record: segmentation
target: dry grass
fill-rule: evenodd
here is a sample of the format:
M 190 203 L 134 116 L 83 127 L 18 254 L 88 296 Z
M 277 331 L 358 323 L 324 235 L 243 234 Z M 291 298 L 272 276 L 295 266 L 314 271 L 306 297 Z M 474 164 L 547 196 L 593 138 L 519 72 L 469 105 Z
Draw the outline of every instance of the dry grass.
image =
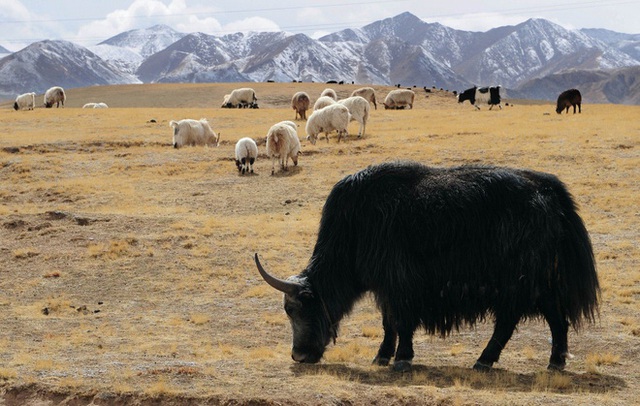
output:
M 273 176 L 262 143 L 255 176 L 239 177 L 232 160 L 234 141 L 247 135 L 261 142 L 272 123 L 294 118 L 288 102 L 295 91 L 304 90 L 316 98 L 326 84 L 254 84 L 262 107 L 258 111 L 218 109 L 222 96 L 238 84 L 120 86 L 69 90 L 67 108 L 16 112 L 1 106 L 0 117 L 4 130 L 0 142 L 0 259 L 3 264 L 0 295 L 0 404 L 57 404 L 73 397 L 75 404 L 305 404 L 529 404 L 633 404 L 640 389 L 640 319 L 640 238 L 640 149 L 638 107 L 585 104 L 582 115 L 555 115 L 552 106 L 513 101 L 501 111 L 475 111 L 467 104 L 459 106 L 449 92 L 419 93 L 414 111 L 372 110 L 366 138 L 309 145 L 305 140 L 299 166 Z M 290 359 L 290 326 L 282 310 L 282 296 L 262 283 L 252 263 L 252 253 L 259 252 L 269 270 L 284 277 L 304 268 L 314 245 L 322 204 L 337 180 L 368 165 L 395 159 L 411 159 L 434 165 L 486 163 L 536 169 L 557 174 L 574 194 L 593 240 L 603 292 L 599 323 L 570 336 L 570 350 L 575 356 L 562 375 L 545 372 L 550 349 L 548 328 L 540 321 L 523 322 L 506 348 L 496 371 L 483 375 L 470 369 L 491 334 L 490 322 L 463 330 L 446 340 L 416 333 L 414 371 L 404 375 L 370 365 L 381 339 L 381 320 L 372 300 L 366 297 L 342 323 L 338 340 L 319 365 L 296 365 Z M 220 148 L 170 148 L 170 119 L 207 117 L 222 137 Z M 103 100 L 113 108 L 93 111 L 79 109 L 86 100 Z M 355 86 L 338 86 L 339 96 L 346 96 Z M 379 99 L 389 88 L 378 87 Z M 298 133 L 304 139 L 304 121 Z

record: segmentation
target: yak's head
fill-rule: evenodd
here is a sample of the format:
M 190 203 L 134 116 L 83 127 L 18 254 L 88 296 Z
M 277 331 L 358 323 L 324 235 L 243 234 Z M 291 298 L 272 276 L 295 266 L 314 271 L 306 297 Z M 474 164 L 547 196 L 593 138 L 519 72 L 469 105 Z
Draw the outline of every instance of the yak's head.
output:
M 255 256 L 255 262 L 262 277 L 272 287 L 284 293 L 284 309 L 290 321 L 293 333 L 292 359 L 302 363 L 316 363 L 321 359 L 327 346 L 331 341 L 336 339 L 337 331 L 337 326 L 331 322 L 327 308 L 322 299 L 304 277 L 294 276 L 286 280 L 279 279 L 268 274 L 260 264 L 257 253 Z
M 15 101 L 13 106 L 15 111 L 16 109 L 16 112 L 19 108 L 19 106 L 17 102 L 16 103 Z

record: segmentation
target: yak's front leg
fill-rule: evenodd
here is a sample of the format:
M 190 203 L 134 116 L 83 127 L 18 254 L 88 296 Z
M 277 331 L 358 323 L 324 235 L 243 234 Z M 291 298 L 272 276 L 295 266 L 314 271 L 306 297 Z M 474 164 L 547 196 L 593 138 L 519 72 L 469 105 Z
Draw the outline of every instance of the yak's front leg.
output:
M 397 339 L 397 331 L 394 324 L 389 316 L 388 312 L 383 312 L 383 321 L 384 337 L 377 354 L 373 361 L 374 365 L 385 366 L 389 365 L 391 358 L 395 355 Z
M 415 328 L 415 327 L 398 327 L 398 335 L 399 341 L 394 362 L 393 369 L 398 372 L 407 372 L 411 371 L 413 356 L 414 358 L 414 353 L 412 341 Z
M 497 315 L 493 334 L 489 342 L 474 366 L 473 369 L 481 371 L 486 371 L 492 368 L 493 364 L 499 360 L 501 352 L 511 337 L 520 318 L 513 320 L 506 320 Z

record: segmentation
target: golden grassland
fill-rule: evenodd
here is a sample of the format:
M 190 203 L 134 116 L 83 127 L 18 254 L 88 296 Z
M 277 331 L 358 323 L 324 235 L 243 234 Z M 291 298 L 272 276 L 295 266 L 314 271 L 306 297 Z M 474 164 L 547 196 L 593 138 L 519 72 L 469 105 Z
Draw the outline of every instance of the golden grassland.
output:
M 475 110 L 467 104 L 458 105 L 450 92 L 418 90 L 414 110 L 372 110 L 365 139 L 350 136 L 345 142 L 319 140 L 315 147 L 304 140 L 304 122 L 299 121 L 303 152 L 297 167 L 270 176 L 271 164 L 261 143 L 255 176 L 239 176 L 232 159 L 235 141 L 246 135 L 262 143 L 271 124 L 294 117 L 288 103 L 293 92 L 304 89 L 315 99 L 326 85 L 297 83 L 254 83 L 261 107 L 257 110 L 219 109 L 223 96 L 239 84 L 109 86 L 69 90 L 66 108 L 16 112 L 6 103 L 0 106 L 0 217 L 0 394 L 0 404 L 139 404 L 355 404 L 525 405 L 536 404 L 632 405 L 640 392 L 640 250 L 640 113 L 639 107 L 584 104 L 582 114 L 556 115 L 552 105 L 512 100 L 501 110 Z M 269 271 L 283 277 L 302 271 L 313 247 L 322 206 L 332 186 L 344 176 L 374 163 L 405 158 L 440 167 L 476 163 L 530 168 L 557 174 L 573 192 L 593 241 L 603 291 L 599 322 L 570 335 L 570 349 L 574 356 L 564 373 L 546 373 L 550 349 L 548 328 L 540 321 L 522 322 L 492 373 L 477 373 L 470 369 L 491 334 L 491 322 L 462 330 L 444 339 L 416 333 L 414 371 L 405 375 L 370 365 L 381 339 L 380 315 L 368 297 L 342 323 L 338 339 L 318 365 L 297 365 L 290 358 L 291 329 L 282 309 L 281 295 L 263 284 L 251 259 L 258 251 Z M 221 134 L 221 146 L 172 149 L 169 120 L 206 117 Z M 107 102 L 109 110 L 82 110 L 85 102 Z M 357 86 L 334 86 L 342 98 Z M 379 100 L 390 88 L 376 87 Z M 350 134 L 357 134 L 358 123 L 351 123 Z

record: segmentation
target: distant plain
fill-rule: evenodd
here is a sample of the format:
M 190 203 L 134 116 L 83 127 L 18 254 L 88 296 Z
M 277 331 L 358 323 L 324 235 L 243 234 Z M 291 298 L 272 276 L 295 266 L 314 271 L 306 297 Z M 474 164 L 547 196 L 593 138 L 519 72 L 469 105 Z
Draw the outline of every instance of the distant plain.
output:
M 0 177 L 0 260 L 3 265 L 0 281 L 0 405 L 110 404 L 133 405 L 286 404 L 593 405 L 634 404 L 640 391 L 640 120 L 640 107 L 584 103 L 582 114 L 556 114 L 551 103 L 504 99 L 503 109 L 477 111 L 467 103 L 460 105 L 448 90 L 416 88 L 416 104 L 413 110 L 385 110 L 380 103 L 391 87 L 375 86 L 380 106 L 372 111 L 364 139 L 358 139 L 355 121 L 345 142 L 319 140 L 315 147 L 305 140 L 304 121 L 298 121 L 302 150 L 298 166 L 271 176 L 271 163 L 265 154 L 264 139 L 271 124 L 295 118 L 288 102 L 295 91 L 306 90 L 314 101 L 325 87 L 332 86 L 342 98 L 359 86 L 304 83 L 164 84 L 96 87 L 68 90 L 66 108 L 14 112 L 9 103 L 0 104 Z M 522 322 L 493 372 L 485 374 L 470 370 L 492 332 L 490 320 L 442 339 L 416 332 L 414 371 L 405 375 L 370 365 L 383 334 L 380 317 L 371 298 L 364 299 L 341 325 L 338 338 L 318 365 L 297 365 L 290 358 L 291 333 L 279 293 L 262 283 L 251 257 L 257 251 L 270 271 L 283 278 L 303 270 L 314 246 L 322 205 L 336 181 L 371 164 L 409 158 L 429 165 L 450 166 L 472 163 L 528 168 L 557 174 L 574 196 L 592 238 L 603 292 L 599 321 L 569 335 L 570 350 L 575 356 L 561 375 L 545 371 L 550 351 L 548 327 L 541 321 Z M 221 135 L 221 146 L 172 149 L 170 120 L 205 117 Z M 253 176 L 239 176 L 232 159 L 234 143 L 245 135 L 258 140 L 260 153 Z M 220 109 L 223 95 L 240 86 L 255 87 L 261 109 Z M 103 110 L 81 109 L 86 102 L 106 102 L 111 108 Z

